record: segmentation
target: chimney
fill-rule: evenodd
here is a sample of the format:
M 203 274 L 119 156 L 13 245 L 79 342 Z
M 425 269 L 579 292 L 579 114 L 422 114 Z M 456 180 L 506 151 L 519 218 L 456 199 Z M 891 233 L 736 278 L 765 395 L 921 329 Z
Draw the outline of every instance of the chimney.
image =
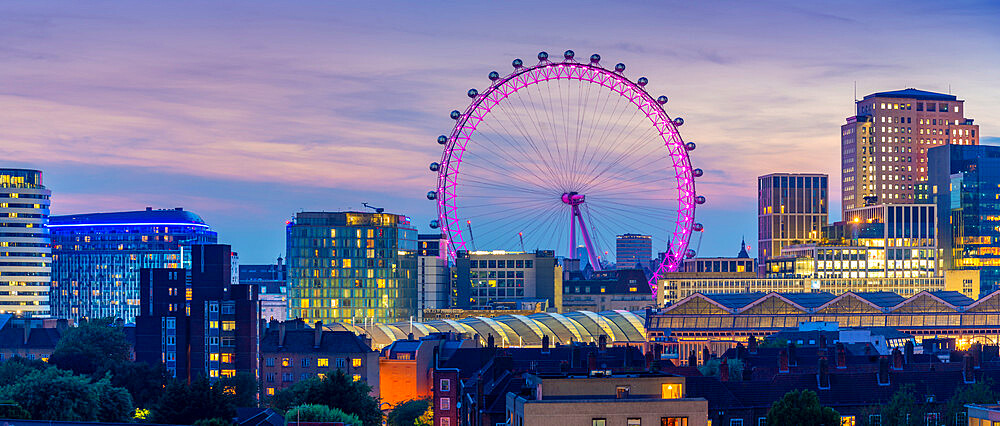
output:
M 977 342 L 972 344 L 970 349 L 973 363 L 973 368 L 977 369 L 981 368 L 982 360 L 982 345 Z
M 975 383 L 974 361 L 973 361 L 972 357 L 967 354 L 963 356 L 964 365 L 963 372 L 963 379 L 964 383 L 968 384 Z
M 726 357 L 722 357 L 720 361 L 719 368 L 719 375 L 720 381 L 725 382 L 729 381 L 729 373 L 728 360 Z
M 779 351 L 779 373 L 785 373 L 789 372 L 788 350 L 784 348 Z
M 818 340 L 819 348 L 822 349 L 826 348 L 827 344 L 827 339 L 826 335 L 822 334 L 821 333 Z
M 323 332 L 323 323 L 324 322 L 320 321 L 315 322 L 314 337 L 314 348 L 316 349 L 320 348 Z
M 836 345 L 836 369 L 846 369 L 846 351 L 843 343 L 839 342 Z
M 697 357 L 696 350 L 692 349 L 689 354 L 688 361 L 688 365 L 693 367 L 697 366 Z
M 757 354 L 758 350 L 758 341 L 755 337 L 751 335 L 748 340 L 748 348 L 750 353 L 753 354 Z
M 415 340 L 415 335 L 411 332 L 412 333 L 408 333 L 407 338 L 409 340 Z
M 599 342 L 598 347 L 599 345 L 599 351 L 603 353 L 604 352 L 606 351 L 607 343 L 607 335 L 603 334 L 602 333 L 599 337 Z
M 741 360 L 746 358 L 747 349 L 746 348 L 742 343 L 743 342 L 738 342 L 736 348 L 736 359 L 741 359 Z
M 653 360 L 653 352 L 651 351 L 647 351 L 644 355 L 645 360 L 645 364 L 647 371 L 651 371 L 651 368 Z
M 707 347 L 703 347 L 702 354 L 702 365 L 705 365 L 710 359 L 710 353 L 708 347 L 706 346 Z
M 581 355 L 580 350 L 580 345 L 572 345 L 570 365 L 570 369 L 576 368 L 580 368 L 582 363 Z M 658 345 L 654 347 L 658 348 Z
M 880 386 L 890 386 L 889 371 L 889 360 L 885 357 L 880 357 L 878 360 L 879 364 L 877 374 L 877 381 Z
M 542 339 L 542 346 L 541 353 L 544 354 L 548 354 L 550 353 L 549 348 L 550 341 L 549 339 L 549 335 L 544 335 Z
M 892 359 L 892 369 L 897 371 L 903 369 L 903 354 L 898 348 L 894 348 L 891 353 Z
M 788 366 L 797 366 L 796 347 L 795 343 L 789 342 L 788 347 Z
M 492 333 L 488 333 L 487 343 L 487 347 L 493 349 L 491 348 L 495 348 L 495 341 Z M 412 341 L 412 335 L 411 333 L 410 338 Z
M 914 345 L 911 340 L 907 340 L 904 347 L 905 363 L 912 363 L 914 354 Z
M 278 347 L 281 348 L 284 346 L 286 333 L 286 325 L 283 321 L 279 325 L 279 330 Z
M 827 357 L 823 356 L 819 358 L 818 365 L 818 373 L 817 377 L 819 389 L 830 389 L 830 379 L 828 362 Z
M 597 358 L 596 354 L 592 351 L 588 353 L 587 358 L 587 367 L 588 373 L 593 371 L 597 369 Z
M 26 321 L 23 325 L 23 345 L 27 345 L 28 342 L 30 337 L 31 329 L 30 324 Z

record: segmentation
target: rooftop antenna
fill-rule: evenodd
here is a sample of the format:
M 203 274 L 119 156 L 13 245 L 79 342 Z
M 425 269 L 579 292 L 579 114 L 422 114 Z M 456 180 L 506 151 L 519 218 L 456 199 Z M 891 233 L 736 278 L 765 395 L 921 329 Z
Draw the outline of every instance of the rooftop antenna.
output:
M 371 209 L 375 211 L 375 213 L 379 214 L 383 213 L 385 209 L 384 208 L 376 207 L 370 205 L 366 202 L 362 202 L 363 206 L 367 208 Z
M 949 82 L 948 89 L 948 94 L 950 95 L 952 90 L 951 85 Z
M 519 232 L 520 245 L 522 250 L 522 252 L 526 252 L 524 245 L 523 238 L 523 232 Z M 471 235 L 471 232 L 470 233 Z
M 471 220 L 467 220 L 467 225 L 469 232 L 470 243 L 471 243 L 473 250 L 475 250 L 475 245 L 474 238 L 472 230 Z
M 854 84 L 854 101 L 857 102 L 857 82 L 855 79 Z

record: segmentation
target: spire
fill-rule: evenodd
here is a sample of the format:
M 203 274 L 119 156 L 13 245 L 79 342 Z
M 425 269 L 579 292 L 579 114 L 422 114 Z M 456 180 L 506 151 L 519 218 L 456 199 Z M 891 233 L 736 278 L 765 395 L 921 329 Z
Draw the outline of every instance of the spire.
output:
M 741 249 L 737 257 L 738 258 L 750 258 L 745 241 L 745 237 L 741 237 Z

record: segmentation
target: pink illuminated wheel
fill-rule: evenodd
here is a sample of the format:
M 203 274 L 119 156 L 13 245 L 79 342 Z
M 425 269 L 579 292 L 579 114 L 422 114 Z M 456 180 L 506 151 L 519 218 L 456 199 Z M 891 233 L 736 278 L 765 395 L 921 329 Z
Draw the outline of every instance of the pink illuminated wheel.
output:
M 448 243 L 447 255 L 454 258 L 457 251 L 553 249 L 568 258 L 578 258 L 598 269 L 606 268 L 614 259 L 616 236 L 628 233 L 652 235 L 654 257 L 669 246 L 668 256 L 651 266 L 650 284 L 655 293 L 657 278 L 666 271 L 676 271 L 683 258 L 695 256 L 688 246 L 693 233 L 704 228 L 695 222 L 695 207 L 706 199 L 695 194 L 694 178 L 702 175 L 701 169 L 692 169 L 689 154 L 696 144 L 683 142 L 677 128 L 683 124 L 681 117 L 671 119 L 662 107 L 668 102 L 666 96 L 652 97 L 645 89 L 649 79 L 642 77 L 633 82 L 624 76 L 625 65 L 620 63 L 610 70 L 600 65 L 600 55 L 592 55 L 586 63 L 578 61 L 570 50 L 559 60 L 550 60 L 546 52 L 538 53 L 538 63 L 527 67 L 520 58 L 513 61 L 513 72 L 503 77 L 496 71 L 489 73 L 490 86 L 482 91 L 469 89 L 470 106 L 450 113 L 456 123 L 450 135 L 441 135 L 437 142 L 445 147 L 440 161 L 429 166 L 437 175 L 437 188 L 426 196 L 437 203 L 438 217 L 430 226 L 440 228 Z

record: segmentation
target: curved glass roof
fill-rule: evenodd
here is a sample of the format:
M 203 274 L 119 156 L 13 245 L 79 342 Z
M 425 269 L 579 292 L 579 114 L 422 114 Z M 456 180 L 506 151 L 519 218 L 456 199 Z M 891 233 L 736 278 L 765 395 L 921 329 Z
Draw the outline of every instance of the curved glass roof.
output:
M 587 311 L 576 311 L 563 314 L 542 312 L 530 315 L 506 315 L 494 318 L 480 317 L 471 317 L 459 320 L 440 319 L 423 322 L 401 322 L 390 324 L 332 324 L 328 326 L 370 335 L 374 348 L 382 348 L 399 339 L 405 339 L 411 331 L 416 339 L 435 332 L 459 332 L 469 336 L 478 335 L 483 344 L 492 333 L 496 346 L 540 347 L 544 336 L 548 336 L 552 345 L 558 342 L 564 344 L 571 342 L 597 342 L 602 334 L 608 337 L 608 343 L 624 342 L 639 343 L 645 341 L 644 312 L 606 311 L 598 313 Z

